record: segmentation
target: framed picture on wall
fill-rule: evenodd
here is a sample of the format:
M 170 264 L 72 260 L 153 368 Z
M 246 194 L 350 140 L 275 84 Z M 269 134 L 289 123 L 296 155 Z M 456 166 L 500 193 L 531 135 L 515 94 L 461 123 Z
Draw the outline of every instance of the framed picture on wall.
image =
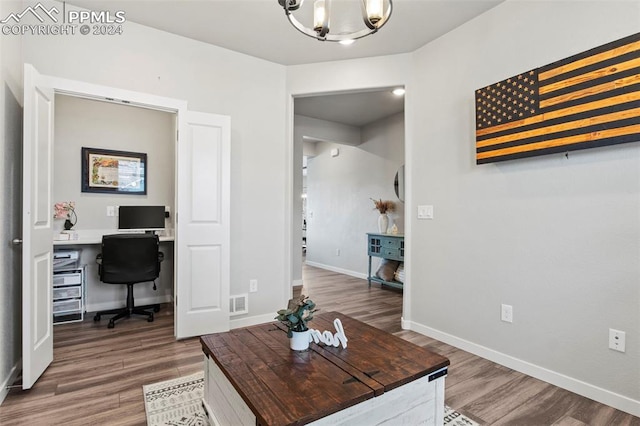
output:
M 82 147 L 82 174 L 81 178 L 82 184 L 81 192 L 108 193 L 147 195 L 147 184 L 146 180 L 147 168 L 147 153 L 130 152 Z

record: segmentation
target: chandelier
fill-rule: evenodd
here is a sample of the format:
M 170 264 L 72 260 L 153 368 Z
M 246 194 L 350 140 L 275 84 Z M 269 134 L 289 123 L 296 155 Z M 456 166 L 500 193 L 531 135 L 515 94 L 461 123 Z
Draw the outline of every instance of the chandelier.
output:
M 376 32 L 388 21 L 392 11 L 392 0 L 324 0 L 306 1 L 306 6 L 313 2 L 313 7 L 303 7 L 305 0 L 278 0 L 291 24 L 298 30 L 308 36 L 323 41 L 328 41 L 348 43 Z M 357 19 L 359 5 L 361 17 Z

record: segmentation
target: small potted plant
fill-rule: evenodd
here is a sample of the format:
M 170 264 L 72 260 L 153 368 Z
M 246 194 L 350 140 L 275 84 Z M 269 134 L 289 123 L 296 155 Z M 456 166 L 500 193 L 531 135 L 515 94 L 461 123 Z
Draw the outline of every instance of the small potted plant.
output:
M 299 297 L 290 299 L 287 308 L 279 310 L 275 318 L 288 327 L 287 335 L 290 339 L 290 346 L 292 350 L 302 351 L 308 349 L 310 340 L 309 335 L 309 330 L 307 323 L 313 319 L 313 314 L 317 311 L 315 303 L 310 300 L 308 296 L 300 295 Z

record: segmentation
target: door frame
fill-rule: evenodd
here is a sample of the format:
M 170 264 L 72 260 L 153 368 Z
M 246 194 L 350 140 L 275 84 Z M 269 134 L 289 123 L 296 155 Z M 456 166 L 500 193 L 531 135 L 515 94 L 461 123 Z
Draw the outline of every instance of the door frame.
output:
M 63 78 L 43 74 L 46 78 L 48 86 L 57 94 L 71 96 L 88 99 L 167 112 L 176 114 L 176 130 L 174 150 L 174 169 L 178 169 L 178 151 L 181 138 L 187 138 L 189 133 L 188 115 L 189 111 L 187 101 L 173 98 L 165 97 L 139 92 Z M 176 213 L 174 248 L 179 245 L 180 232 Z M 174 291 L 177 284 L 177 266 L 173 269 Z M 176 189 L 174 196 L 174 205 L 178 208 L 178 194 Z M 174 335 L 177 336 L 177 318 L 174 317 Z M 177 174 L 176 172 L 174 186 L 178 189 Z M 179 262 L 178 256 L 174 256 L 174 261 Z M 174 296 L 174 309 L 177 302 Z
M 294 240 L 293 226 L 295 226 L 298 211 L 294 211 L 294 197 L 299 196 L 294 193 L 294 174 L 299 172 L 293 168 L 295 164 L 294 153 L 294 144 L 295 108 L 294 104 L 296 98 L 302 98 L 312 96 L 331 95 L 362 92 L 400 86 L 407 88 L 409 84 L 406 80 L 392 84 L 368 85 L 361 87 L 337 88 L 333 90 L 326 88 L 318 91 L 296 90 L 287 89 L 287 99 L 286 112 L 287 116 L 286 133 L 287 164 L 286 183 L 287 187 L 285 209 L 289 213 L 286 217 L 285 240 L 290 243 L 286 245 L 285 262 L 286 282 L 290 284 L 284 288 L 284 299 L 290 298 L 292 293 L 292 287 L 295 283 L 293 275 L 293 257 L 298 247 L 299 241 Z M 405 233 L 405 246 L 409 248 L 411 241 L 411 213 L 413 206 L 411 191 L 411 182 L 410 175 L 412 164 L 407 142 L 409 135 L 408 116 L 407 111 L 410 107 L 405 95 L 404 123 L 405 135 L 404 141 L 405 151 L 405 199 L 404 203 L 405 207 L 404 219 Z M 406 279 L 403 291 L 403 298 L 401 320 L 401 328 L 410 329 L 411 308 L 409 303 L 411 288 L 411 259 L 409 255 L 404 260 Z
M 36 107 L 26 108 L 27 104 L 36 93 L 46 94 L 51 106 L 44 114 L 48 119 L 50 136 L 47 148 L 48 173 L 45 214 L 50 220 L 40 228 L 40 251 L 35 251 L 31 243 L 31 216 L 33 208 L 30 194 L 33 184 L 31 176 L 23 181 L 23 239 L 29 239 L 29 244 L 23 244 L 23 257 L 22 268 L 23 280 L 22 303 L 23 307 L 22 324 L 22 359 L 23 389 L 30 389 L 53 361 L 52 286 L 51 281 L 52 273 L 53 233 L 50 223 L 52 204 L 51 200 L 53 181 L 53 158 L 51 157 L 55 143 L 53 124 L 55 113 L 55 95 L 59 94 L 114 103 L 124 103 L 135 106 L 172 112 L 176 113 L 176 123 L 177 131 L 174 148 L 177 153 L 179 129 L 185 126 L 181 117 L 186 116 L 187 102 L 164 98 L 71 80 L 59 78 L 39 73 L 33 65 L 25 63 L 25 110 L 24 131 L 25 135 L 37 134 L 41 123 L 35 119 Z M 48 271 L 39 271 L 47 276 L 46 294 L 42 294 L 42 288 L 36 296 L 39 302 L 32 306 L 33 292 L 39 290 L 32 288 L 33 280 L 32 259 L 34 253 L 39 253 L 40 264 L 46 264 Z M 32 154 L 23 156 L 23 176 L 36 166 Z M 47 331 L 39 336 L 39 340 L 31 345 L 36 323 L 42 330 L 46 325 Z M 31 151 L 35 142 L 24 140 L 28 143 Z M 49 244 L 46 252 L 42 252 L 48 238 Z M 177 267 L 174 267 L 174 286 L 176 273 Z M 48 237 L 42 233 L 48 230 Z M 174 319 L 174 335 L 176 328 Z M 44 325 L 43 318 L 48 322 Z
M 179 192 L 179 179 L 180 147 L 191 139 L 190 120 L 196 113 L 226 123 L 223 133 L 226 139 L 225 152 L 229 156 L 230 122 L 230 117 L 207 113 L 200 113 L 188 110 L 188 105 L 187 101 L 116 88 L 56 77 L 48 77 L 55 94 L 59 94 L 125 105 L 174 113 L 176 117 L 176 131 L 174 147 L 174 168 L 177 172 L 174 177 L 174 201 L 175 211 L 173 283 L 174 287 L 174 335 L 177 339 L 191 337 L 195 333 L 186 331 L 184 326 L 177 324 L 181 321 L 178 303 L 178 273 L 183 261 L 180 249 L 182 241 L 191 241 L 187 233 L 183 233 L 186 240 L 181 239 L 181 232 L 179 216 L 180 205 Z M 229 163 L 223 166 L 222 178 L 228 180 L 221 185 L 222 203 L 228 203 L 227 207 L 222 206 L 224 224 L 228 227 L 230 208 L 229 182 L 230 176 Z M 221 282 L 228 287 L 221 292 L 222 297 L 227 299 L 230 292 L 230 283 L 228 279 L 230 272 L 229 252 L 230 248 L 229 232 L 228 228 L 225 241 L 226 247 L 224 246 L 227 271 L 221 275 L 225 278 Z M 227 331 L 231 325 L 227 310 L 223 309 L 228 305 L 226 300 L 221 300 L 222 313 L 226 312 L 226 323 L 216 321 L 215 331 Z M 186 322 L 184 317 L 182 322 Z
M 193 138 L 190 132 L 189 117 L 193 112 L 188 110 L 186 101 L 84 82 L 41 74 L 30 64 L 24 63 L 25 73 L 37 75 L 39 84 L 49 92 L 53 100 L 57 94 L 168 112 L 175 114 L 176 124 L 174 144 L 174 168 L 178 171 L 175 175 L 174 185 L 176 189 L 174 193 L 175 217 L 174 247 L 180 248 L 182 243 L 189 245 L 191 240 L 187 232 L 182 239 L 179 217 L 179 187 L 178 183 L 180 147 Z M 220 187 L 224 192 L 220 208 L 225 214 L 225 226 L 229 226 L 228 219 L 230 212 L 229 181 L 229 166 L 230 120 L 227 116 L 199 113 L 213 117 L 224 123 L 222 131 L 225 137 L 225 146 L 224 151 L 227 159 L 222 166 L 224 172 L 221 176 L 228 181 L 221 183 Z M 173 271 L 174 289 L 174 334 L 175 338 L 188 337 L 183 331 L 181 336 L 177 335 L 180 318 L 177 293 L 177 274 L 182 260 L 179 255 L 180 250 L 175 250 Z M 23 383 L 23 389 L 28 389 L 36 382 L 53 360 L 53 333 L 50 329 L 45 349 L 49 350 L 51 355 L 41 371 L 35 372 L 29 365 L 26 372 L 23 362 L 23 374 L 34 377 L 27 383 Z M 25 331 L 31 329 L 33 323 L 42 313 L 39 308 L 28 316 L 23 315 L 22 334 L 29 336 Z M 218 311 L 227 314 L 217 325 L 217 330 L 221 329 L 228 330 L 230 325 L 226 301 L 222 301 Z M 229 228 L 223 243 L 227 261 L 220 267 L 226 269 L 225 278 L 230 275 L 228 258 L 230 247 Z M 51 249 L 47 254 L 49 267 L 48 277 L 52 276 L 51 257 L 53 249 L 53 232 L 49 228 Z M 228 278 L 220 281 L 224 287 L 220 293 L 228 298 L 230 283 Z M 28 353 L 23 353 L 23 357 L 29 357 L 35 353 L 30 347 Z M 56 139 L 52 136 L 49 150 L 52 151 Z M 51 108 L 48 114 L 54 120 L 55 108 Z M 50 292 L 47 296 L 49 306 L 52 302 L 52 296 Z M 51 217 L 51 202 L 48 202 L 48 216 Z M 52 182 L 50 178 L 48 198 L 51 194 Z M 31 253 L 23 253 L 23 257 L 31 258 Z M 25 293 L 23 292 L 23 305 L 25 302 Z M 30 96 L 27 92 L 25 86 L 25 96 Z M 27 267 L 23 261 L 23 270 Z M 182 283 L 188 286 L 193 283 Z M 51 170 L 53 166 L 50 159 Z M 50 315 L 50 311 L 44 315 Z
M 123 105 L 174 113 L 176 117 L 176 132 L 174 146 L 174 169 L 177 169 L 178 160 L 177 156 L 179 137 L 187 134 L 187 127 L 185 118 L 187 114 L 187 101 L 116 88 L 52 76 L 47 76 L 47 80 L 56 95 L 63 95 Z M 174 239 L 175 237 L 174 247 L 178 245 L 179 233 L 177 222 L 175 220 Z M 173 267 L 173 280 L 175 289 L 178 267 Z M 177 189 L 174 194 L 174 206 L 177 206 Z M 177 188 L 177 173 L 174 179 L 174 187 Z M 175 324 L 177 320 L 174 316 L 174 336 L 177 328 Z M 178 257 L 174 255 L 174 263 Z M 174 297 L 174 310 L 176 301 Z

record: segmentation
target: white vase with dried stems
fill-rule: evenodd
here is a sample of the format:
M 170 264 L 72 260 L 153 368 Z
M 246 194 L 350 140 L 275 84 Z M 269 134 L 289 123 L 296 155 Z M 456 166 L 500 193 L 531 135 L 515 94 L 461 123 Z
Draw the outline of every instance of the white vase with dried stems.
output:
M 387 233 L 389 218 L 387 214 L 380 214 L 378 218 L 378 229 L 379 233 L 383 234 Z
M 380 214 L 378 218 L 378 230 L 380 234 L 386 234 L 389 226 L 389 218 L 386 212 L 393 212 L 395 208 L 395 204 L 394 201 L 378 199 L 380 200 L 371 199 L 374 203 L 374 209 L 379 211 Z

